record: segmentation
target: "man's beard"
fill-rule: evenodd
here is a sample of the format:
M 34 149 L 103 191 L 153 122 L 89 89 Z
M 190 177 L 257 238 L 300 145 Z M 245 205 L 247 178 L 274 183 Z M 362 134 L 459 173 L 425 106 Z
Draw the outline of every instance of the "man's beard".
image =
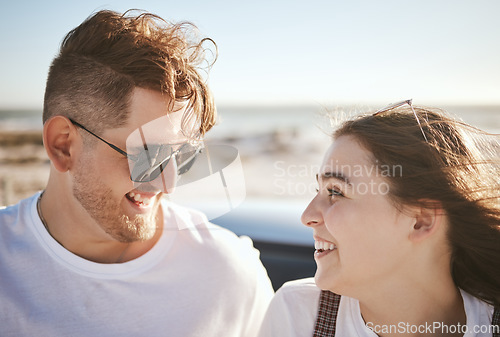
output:
M 120 242 L 126 243 L 151 239 L 156 234 L 158 206 L 160 205 L 158 197 L 149 213 L 136 215 L 132 219 L 121 211 L 120 204 L 121 200 L 114 200 L 111 188 L 104 188 L 105 184 L 100 181 L 98 176 L 85 169 L 86 164 L 81 160 L 74 174 L 73 194 L 87 212 L 106 233 L 116 240 Z

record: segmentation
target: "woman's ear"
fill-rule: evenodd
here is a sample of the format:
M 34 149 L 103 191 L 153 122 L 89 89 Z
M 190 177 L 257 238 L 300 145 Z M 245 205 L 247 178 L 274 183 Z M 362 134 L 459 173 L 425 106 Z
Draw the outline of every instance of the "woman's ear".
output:
M 410 240 L 414 242 L 420 242 L 432 236 L 440 230 L 445 222 L 445 213 L 440 203 L 436 201 L 426 201 L 425 204 L 429 206 L 425 207 L 416 207 L 414 210 L 414 220 L 412 228 L 410 230 Z
M 68 118 L 61 116 L 55 116 L 44 122 L 43 133 L 43 140 L 45 148 L 49 158 L 56 169 L 60 172 L 67 172 L 72 166 L 74 159 L 72 148 L 75 146 L 76 134 L 76 130 L 75 128 Z

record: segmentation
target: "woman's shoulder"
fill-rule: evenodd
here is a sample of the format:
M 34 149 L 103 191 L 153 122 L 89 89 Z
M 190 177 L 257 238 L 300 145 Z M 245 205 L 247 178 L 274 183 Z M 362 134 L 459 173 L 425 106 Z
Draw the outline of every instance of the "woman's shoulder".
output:
M 258 337 L 281 336 L 295 337 L 304 336 L 309 336 L 313 333 L 321 291 L 316 285 L 313 278 L 307 278 L 287 282 L 277 291 L 269 307 Z
M 277 292 L 276 295 L 280 294 L 281 296 L 290 297 L 301 297 L 306 296 L 304 297 L 310 298 L 310 296 L 320 295 L 321 291 L 315 284 L 314 278 L 303 278 L 305 279 L 300 279 L 286 282 Z
M 468 321 L 482 320 L 486 317 L 491 319 L 495 309 L 492 305 L 487 303 L 480 299 L 461 289 L 460 289 Z
M 287 282 L 277 291 L 273 299 L 274 305 L 283 308 L 287 311 L 294 311 L 298 310 L 303 312 L 316 313 L 318 307 L 321 290 L 316 285 L 313 278 L 306 278 Z

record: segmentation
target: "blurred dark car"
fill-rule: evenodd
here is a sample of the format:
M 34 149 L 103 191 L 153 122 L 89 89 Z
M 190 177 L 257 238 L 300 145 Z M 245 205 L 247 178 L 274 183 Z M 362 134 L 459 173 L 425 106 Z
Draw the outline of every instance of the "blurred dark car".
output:
M 314 260 L 314 242 L 311 229 L 301 224 L 300 217 L 308 202 L 303 202 L 291 200 L 247 200 L 228 213 L 212 220 L 211 222 L 226 228 L 239 235 L 249 236 L 253 241 L 254 245 L 260 252 L 261 261 L 266 268 L 275 290 L 279 288 L 285 281 L 314 276 L 316 269 L 316 264 Z

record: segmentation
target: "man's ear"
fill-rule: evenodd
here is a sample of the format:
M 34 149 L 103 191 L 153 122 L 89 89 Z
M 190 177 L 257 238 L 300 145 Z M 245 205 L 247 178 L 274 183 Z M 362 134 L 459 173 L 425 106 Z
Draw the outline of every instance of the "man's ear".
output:
M 43 133 L 43 140 L 45 148 L 49 158 L 56 169 L 60 172 L 66 172 L 71 168 L 74 160 L 73 149 L 77 134 L 76 129 L 67 117 L 59 116 L 55 116 L 44 122 Z
M 410 240 L 414 242 L 419 242 L 424 240 L 432 236 L 442 227 L 445 222 L 445 212 L 442 207 L 440 203 L 436 201 L 426 201 L 427 207 L 418 207 L 414 208 L 414 220 L 412 228 L 410 228 Z

